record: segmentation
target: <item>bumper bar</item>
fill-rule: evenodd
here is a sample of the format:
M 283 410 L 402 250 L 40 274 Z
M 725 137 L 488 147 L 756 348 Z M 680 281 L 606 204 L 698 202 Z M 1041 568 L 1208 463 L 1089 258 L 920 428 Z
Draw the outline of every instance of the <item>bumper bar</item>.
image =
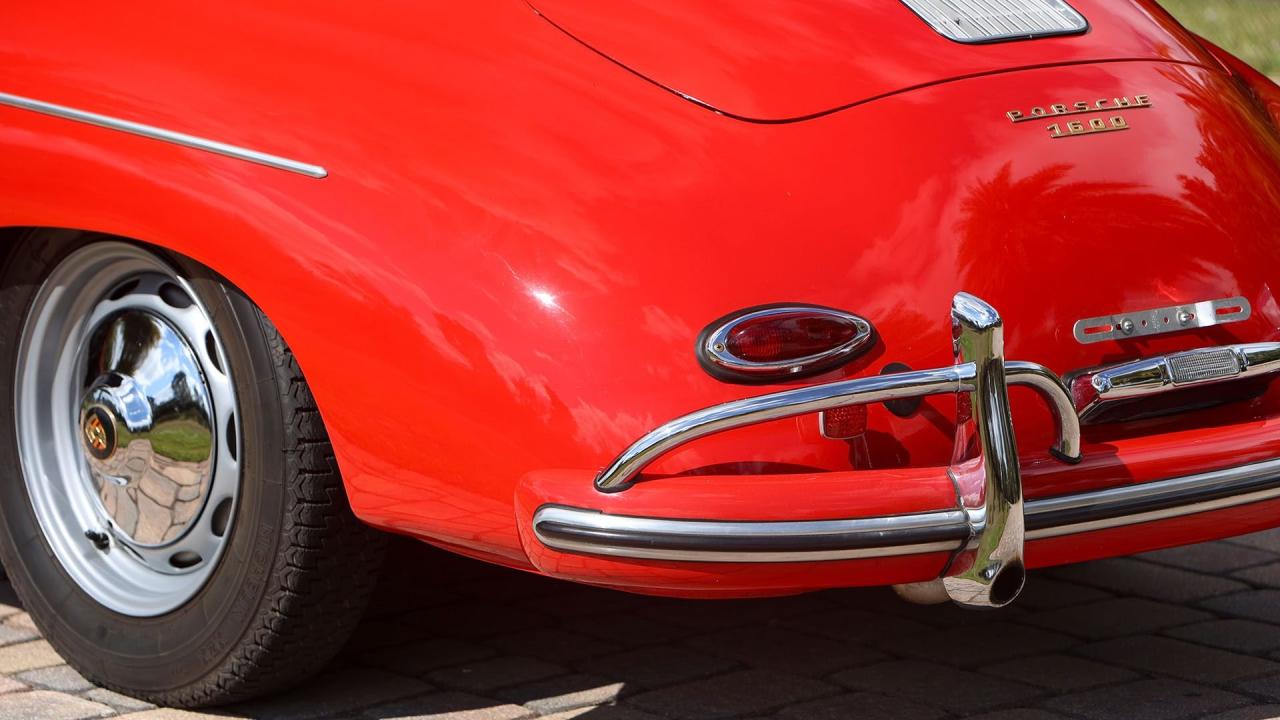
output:
M 643 518 L 605 514 L 595 511 L 550 505 L 540 508 L 534 518 L 534 530 L 541 543 L 559 550 L 617 557 L 694 562 L 739 562 L 758 563 L 824 561 L 959 551 L 969 543 L 970 531 L 965 512 L 955 509 L 909 515 L 801 522 L 738 522 Z M 1027 501 L 1025 505 L 1026 540 L 1035 540 L 1161 520 L 1280 498 L 1280 460 L 1271 460 L 1239 467 L 1123 487 Z

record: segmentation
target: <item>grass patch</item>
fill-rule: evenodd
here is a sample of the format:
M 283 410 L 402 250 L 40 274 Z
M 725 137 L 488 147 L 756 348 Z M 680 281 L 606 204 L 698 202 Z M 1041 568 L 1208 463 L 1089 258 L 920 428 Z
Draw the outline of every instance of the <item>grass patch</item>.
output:
M 1161 0 L 1161 4 L 1190 29 L 1224 48 L 1275 79 L 1280 77 L 1280 3 L 1276 0 Z
M 161 456 L 180 462 L 199 462 L 209 459 L 212 443 L 211 433 L 197 423 L 189 420 L 170 420 L 161 423 L 148 435 L 142 436 L 150 440 L 153 452 Z M 136 437 L 122 426 L 118 430 L 117 446 L 122 448 L 127 446 Z

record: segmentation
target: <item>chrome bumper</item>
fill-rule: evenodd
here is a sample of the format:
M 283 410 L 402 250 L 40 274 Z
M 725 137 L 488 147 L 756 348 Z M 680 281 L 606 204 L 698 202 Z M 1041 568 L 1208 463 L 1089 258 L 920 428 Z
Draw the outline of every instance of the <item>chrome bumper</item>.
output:
M 945 470 L 956 488 L 957 506 L 917 514 L 814 521 L 700 521 L 611 515 L 584 509 L 545 504 L 534 513 L 533 530 L 540 543 L 557 550 L 616 557 L 695 562 L 804 562 L 950 552 L 953 557 L 939 582 L 953 601 L 971 607 L 999 607 L 1015 599 L 1024 579 L 1023 547 L 1026 540 L 1111 527 L 1215 509 L 1280 496 L 1280 460 L 1225 471 L 1024 503 L 1016 444 L 1007 391 L 1010 384 L 1033 387 L 1047 403 L 1057 422 L 1057 440 L 1050 453 L 1064 464 L 1080 461 L 1080 423 L 1072 396 L 1057 375 L 1039 364 L 1005 360 L 1002 321 L 992 306 L 973 296 L 960 292 L 953 301 L 951 314 L 956 364 L 949 367 L 864 378 L 790 390 L 713 406 L 671 421 L 635 442 L 596 478 L 595 489 L 605 493 L 624 492 L 650 463 L 669 451 L 703 437 L 728 430 L 844 406 L 951 393 L 960 395 L 953 463 Z

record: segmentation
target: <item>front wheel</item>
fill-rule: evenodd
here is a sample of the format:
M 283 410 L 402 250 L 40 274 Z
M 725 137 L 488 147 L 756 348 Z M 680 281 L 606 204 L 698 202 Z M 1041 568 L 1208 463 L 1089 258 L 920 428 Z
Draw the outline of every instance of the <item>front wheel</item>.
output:
M 292 354 L 270 322 L 243 294 L 193 261 L 115 239 L 68 232 L 33 232 L 8 250 L 0 276 L 0 348 L 0 407 L 8 410 L 0 435 L 0 469 L 17 481 L 0 483 L 0 556 L 21 599 L 47 638 L 72 666 L 97 684 L 160 704 L 190 706 L 229 703 L 280 688 L 316 670 L 334 654 L 355 626 L 375 582 L 382 540 L 351 515 L 319 412 Z

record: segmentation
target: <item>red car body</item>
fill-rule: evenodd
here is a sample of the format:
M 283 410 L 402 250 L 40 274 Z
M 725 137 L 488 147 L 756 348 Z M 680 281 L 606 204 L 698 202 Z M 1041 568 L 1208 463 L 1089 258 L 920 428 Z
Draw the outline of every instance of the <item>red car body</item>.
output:
M 756 523 L 862 519 L 955 510 L 956 488 L 948 474 L 956 431 L 956 396 L 936 395 L 906 419 L 871 404 L 861 461 L 845 441 L 823 438 L 815 412 L 717 434 L 668 451 L 626 492 L 601 493 L 592 482 L 632 442 L 674 418 L 728 401 L 874 375 L 893 362 L 920 369 L 954 365 L 947 310 L 959 290 L 978 295 L 1001 313 L 1008 359 L 1039 363 L 1057 374 L 1199 348 L 1279 341 L 1280 88 L 1186 31 L 1150 0 L 1072 0 L 1091 25 L 1087 34 L 981 45 L 948 41 L 898 3 L 881 0 L 737 3 L 549 0 L 411 4 L 376 1 L 311 10 L 274 2 L 183 7 L 145 1 L 122 6 L 57 2 L 14 4 L 1 11 L 0 91 L 322 165 L 323 179 L 10 106 L 0 107 L 0 226 L 76 228 L 132 238 L 189 256 L 221 273 L 256 302 L 287 337 L 317 397 L 355 513 L 370 524 L 485 560 L 568 579 L 642 592 L 709 597 L 781 594 L 838 586 L 925 583 L 953 571 L 958 544 L 907 553 L 790 561 L 696 561 L 565 550 L 540 539 L 533 518 L 542 507 L 568 507 L 622 517 Z M 1009 391 L 1024 493 L 1030 503 L 1257 465 L 1280 457 L 1280 395 L 1273 387 L 1216 407 L 1083 428 L 1080 463 L 1054 459 L 1055 420 L 1037 394 L 1016 386 Z M 723 383 L 701 371 L 692 349 L 702 327 L 737 309 L 778 302 L 812 303 L 853 312 L 873 323 L 878 337 L 870 353 L 818 377 L 763 387 Z M 1026 536 L 1026 565 L 1036 567 L 1121 555 L 1280 525 L 1274 481 L 1190 511 Z M 1243 322 L 1084 345 L 1071 332 L 1080 318 L 1243 296 L 1254 312 Z M 1009 118 L 1080 101 L 1114 109 L 1129 131 L 1054 138 L 1047 119 L 1014 123 Z

